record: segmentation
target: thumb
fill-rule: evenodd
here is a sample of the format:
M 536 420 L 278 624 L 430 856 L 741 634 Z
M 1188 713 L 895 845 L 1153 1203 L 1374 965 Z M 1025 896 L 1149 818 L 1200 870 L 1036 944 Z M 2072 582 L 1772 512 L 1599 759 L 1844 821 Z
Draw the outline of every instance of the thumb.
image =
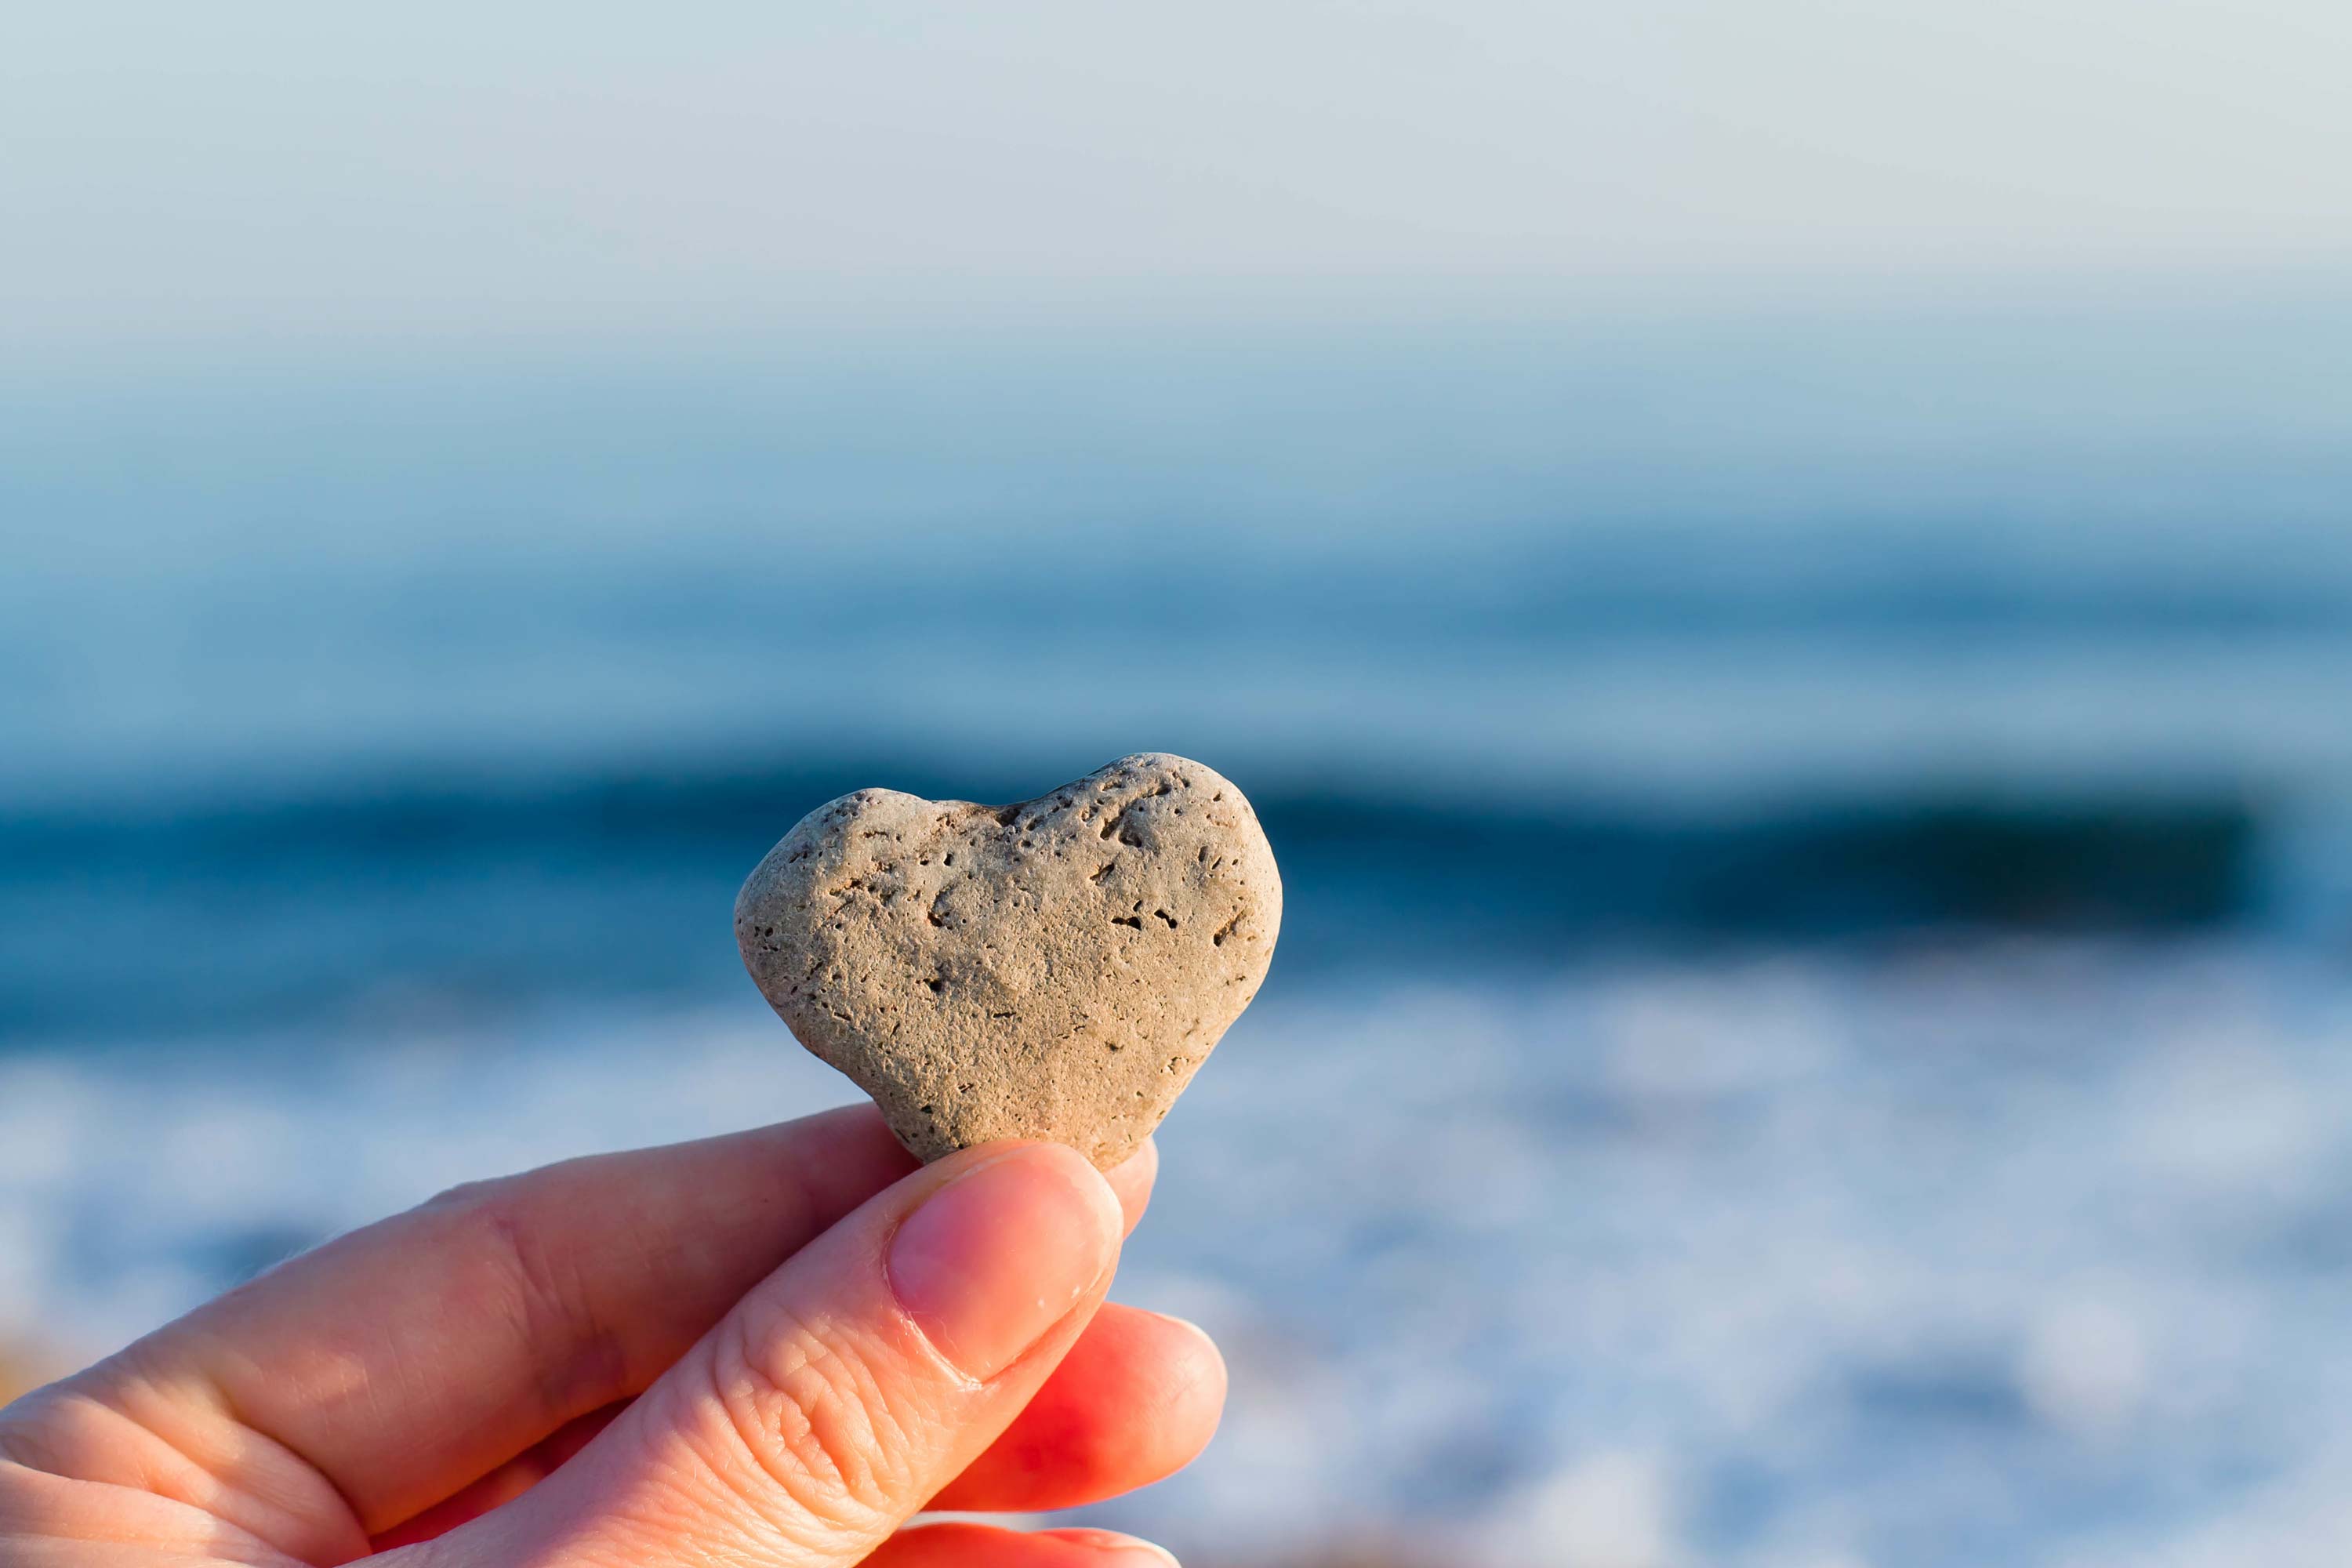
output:
M 1055 1143 L 996 1143 L 947 1157 L 876 1196 L 773 1272 L 572 1463 L 519 1500 L 436 1542 L 454 1568 L 480 1564 L 739 1563 L 777 1568 L 830 1568 L 860 1561 L 986 1447 L 1016 1415 L 1074 1342 L 1107 1290 L 1122 1235 L 1121 1208 L 1108 1183 L 1079 1153 Z

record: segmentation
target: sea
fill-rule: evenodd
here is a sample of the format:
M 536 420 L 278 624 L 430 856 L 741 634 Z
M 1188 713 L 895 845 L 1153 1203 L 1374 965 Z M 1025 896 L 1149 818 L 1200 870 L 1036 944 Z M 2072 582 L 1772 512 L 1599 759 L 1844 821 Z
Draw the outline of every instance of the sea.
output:
M 1286 920 L 1271 977 L 1161 1133 L 1165 1173 L 1118 1294 L 1208 1325 L 1234 1372 L 1225 1428 L 1190 1471 L 1085 1517 L 1162 1538 L 1192 1563 L 1263 1565 L 1360 1549 L 1388 1561 L 1572 1568 L 2186 1568 L 2336 1563 L 2352 1526 L 2352 297 L 2290 280 L 2262 289 L 1379 315 L 1329 309 L 1135 321 L 1069 310 L 894 329 L 826 322 L 721 340 L 195 347 L 0 370 L 0 1341 L 60 1363 L 101 1352 L 315 1240 L 478 1175 L 800 1114 L 855 1093 L 796 1047 L 740 973 L 729 913 L 740 877 L 802 813 L 863 784 L 994 802 L 1029 797 L 1133 750 L 1198 756 L 1251 794 L 1285 871 Z

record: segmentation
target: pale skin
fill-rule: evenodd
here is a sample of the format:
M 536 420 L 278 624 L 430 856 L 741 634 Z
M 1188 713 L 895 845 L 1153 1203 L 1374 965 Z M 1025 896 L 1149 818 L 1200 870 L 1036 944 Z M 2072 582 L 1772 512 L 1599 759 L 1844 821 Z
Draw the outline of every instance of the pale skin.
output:
M 1013 1513 L 1082 1506 L 1156 1480 L 1191 1460 L 1213 1434 L 1226 1387 L 1223 1363 L 1204 1334 L 1180 1321 L 1105 1301 L 1122 1238 L 1142 1214 L 1158 1164 L 1151 1144 L 1108 1176 L 1054 1143 L 992 1143 L 918 1169 L 867 1106 L 697 1143 L 581 1160 L 456 1191 L 292 1260 L 83 1372 L 0 1409 L 0 1561 L 12 1568 L 293 1567 L 363 1562 L 387 1568 L 1168 1568 L 1160 1549 L 1109 1532 L 908 1521 L 921 1510 Z

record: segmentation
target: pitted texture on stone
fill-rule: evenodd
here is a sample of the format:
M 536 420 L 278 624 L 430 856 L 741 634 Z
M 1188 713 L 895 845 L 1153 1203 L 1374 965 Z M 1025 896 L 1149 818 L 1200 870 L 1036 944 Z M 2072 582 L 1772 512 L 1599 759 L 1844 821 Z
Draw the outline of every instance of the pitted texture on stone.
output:
M 1213 769 L 1171 754 L 1133 754 L 1035 800 L 999 808 L 866 788 L 806 816 L 757 866 L 738 897 L 734 921 L 744 961 L 761 989 L 803 1045 L 869 1092 L 906 1147 L 926 1161 L 998 1137 L 1045 1138 L 1071 1144 L 1108 1169 L 1150 1135 L 1265 977 L 1279 928 L 1282 889 L 1271 850 L 1245 797 Z

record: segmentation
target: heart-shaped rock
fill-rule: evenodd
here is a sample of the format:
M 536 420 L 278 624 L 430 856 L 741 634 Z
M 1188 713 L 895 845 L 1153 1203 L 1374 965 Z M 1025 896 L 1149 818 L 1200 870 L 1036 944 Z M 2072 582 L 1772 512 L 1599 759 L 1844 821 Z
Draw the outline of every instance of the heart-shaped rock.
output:
M 1206 766 L 1170 754 L 1134 754 L 1033 801 L 995 807 L 866 788 L 804 816 L 751 873 L 735 904 L 738 943 L 756 984 L 803 1045 L 869 1092 L 905 1146 L 925 1161 L 998 1137 L 1047 1138 L 1074 1145 L 1104 1169 L 1118 1163 L 1152 1131 L 1264 979 L 1279 929 L 1282 888 L 1272 853 L 1250 805 L 1236 787 Z

